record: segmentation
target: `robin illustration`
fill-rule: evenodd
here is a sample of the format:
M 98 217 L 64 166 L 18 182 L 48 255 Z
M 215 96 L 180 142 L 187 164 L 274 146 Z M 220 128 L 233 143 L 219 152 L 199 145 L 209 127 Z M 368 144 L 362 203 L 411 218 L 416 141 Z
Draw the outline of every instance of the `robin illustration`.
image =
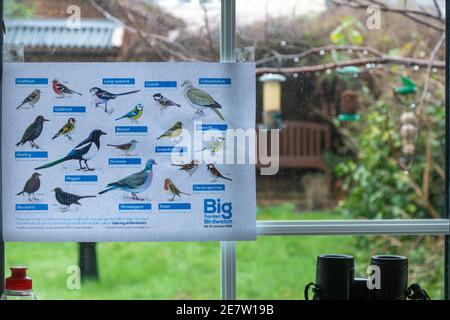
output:
M 221 120 L 225 120 L 223 114 L 218 110 L 223 107 L 216 101 L 206 92 L 200 89 L 193 86 L 191 82 L 186 80 L 182 83 L 182 87 L 184 87 L 184 94 L 186 99 L 191 106 L 196 112 L 197 114 L 202 115 L 204 114 L 204 110 L 207 109 L 211 110 L 217 114 Z
M 79 203 L 79 200 L 87 198 L 93 198 L 97 197 L 95 195 L 91 195 L 83 196 L 73 194 L 66 192 L 65 192 L 60 188 L 56 188 L 51 191 L 55 192 L 55 197 L 57 201 L 57 202 L 64 206 L 65 206 L 62 211 L 64 212 L 68 210 L 70 206 L 75 204 L 77 205 L 81 205 L 81 203 Z
M 55 78 L 52 82 L 52 87 L 54 92 L 57 96 L 58 97 L 62 98 L 66 97 L 71 96 L 74 94 L 80 95 L 81 96 L 82 94 L 71 89 L 66 86 L 57 80 Z
M 117 97 L 131 94 L 135 93 L 140 92 L 140 90 L 136 90 L 117 94 L 111 93 L 102 89 L 98 87 L 94 87 L 89 90 L 91 94 L 96 107 L 99 107 L 100 105 L 104 105 L 104 110 L 107 114 L 108 112 L 107 105 L 109 101 L 117 98 Z
M 33 107 L 39 102 L 41 94 L 41 91 L 38 89 L 34 89 L 33 92 L 28 95 L 16 109 L 19 109 L 26 104 L 30 104 Z
M 179 121 L 169 129 L 157 138 L 157 140 L 159 140 L 165 137 L 173 139 L 181 135 L 183 127 L 182 123 L 183 122 Z
M 41 183 L 39 178 L 41 174 L 36 172 L 32 174 L 32 175 L 27 181 L 24 186 L 22 191 L 16 194 L 17 195 L 22 195 L 26 193 L 28 194 L 28 200 L 31 201 L 30 195 L 32 195 L 35 201 L 36 200 L 35 193 L 40 189 Z
M 74 130 L 75 129 L 76 119 L 74 118 L 69 118 L 67 122 L 52 138 L 52 140 L 53 140 L 60 136 L 65 136 L 70 140 L 72 140 L 71 134 Z
M 231 181 L 233 180 L 231 179 L 226 177 L 221 174 L 215 166 L 214 164 L 208 164 L 207 167 L 207 169 L 210 174 L 213 178 L 213 182 L 217 181 L 217 179 L 222 178 L 220 179 L 225 179 Z
M 133 109 L 126 114 L 121 117 L 114 119 L 117 121 L 121 119 L 127 118 L 131 120 L 132 121 L 136 121 L 142 116 L 144 108 L 143 108 L 142 104 L 137 104 Z
M 45 119 L 42 115 L 39 115 L 32 124 L 29 125 L 26 129 L 22 136 L 21 140 L 17 143 L 16 142 L 16 146 L 21 146 L 25 144 L 26 142 L 30 142 L 32 148 L 34 148 L 39 149 L 40 147 L 33 141 L 36 139 L 40 136 L 43 130 L 43 124 L 48 121 L 50 120 Z
M 171 164 L 174 166 L 180 167 L 179 171 L 180 170 L 184 171 L 188 173 L 190 177 L 196 172 L 199 167 L 199 163 L 200 163 L 196 158 L 189 163 L 185 164 Z
M 173 197 L 168 200 L 170 201 L 174 201 L 174 200 L 177 195 L 180 199 L 182 194 L 190 196 L 190 194 L 180 191 L 175 185 L 171 179 L 167 178 L 166 178 L 164 182 L 164 188 L 165 192 L 166 192 L 172 196 Z
M 157 93 L 153 95 L 154 100 L 156 101 L 161 110 L 165 110 L 169 107 L 171 106 L 175 106 L 179 108 L 181 107 L 181 105 L 176 103 L 169 99 L 165 97 L 160 93 Z
M 126 153 L 127 155 L 129 152 L 133 152 L 136 148 L 136 144 L 138 143 L 138 141 L 133 139 L 130 142 L 122 144 L 107 144 L 107 146 L 113 147 Z

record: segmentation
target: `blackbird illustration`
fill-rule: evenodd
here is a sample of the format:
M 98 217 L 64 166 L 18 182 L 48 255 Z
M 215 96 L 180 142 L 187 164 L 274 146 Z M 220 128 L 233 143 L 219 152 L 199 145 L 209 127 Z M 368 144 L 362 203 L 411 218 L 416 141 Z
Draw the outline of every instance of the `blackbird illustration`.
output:
M 45 119 L 42 115 L 39 115 L 32 124 L 29 125 L 26 129 L 22 136 L 21 140 L 17 143 L 16 142 L 16 146 L 21 146 L 25 144 L 26 142 L 30 142 L 32 148 L 34 148 L 39 149 L 40 147 L 33 141 L 36 139 L 41 135 L 43 128 L 43 124 L 48 121 L 50 120 Z
M 71 134 L 74 130 L 75 129 L 76 119 L 74 118 L 69 118 L 67 122 L 52 138 L 52 140 L 53 140 L 60 136 L 65 136 L 70 140 L 72 140 Z
M 140 92 L 140 90 L 136 90 L 117 94 L 111 93 L 102 89 L 98 87 L 94 87 L 89 90 L 91 94 L 96 107 L 99 107 L 100 105 L 104 105 L 104 110 L 107 114 L 108 112 L 107 105 L 109 101 L 117 98 L 117 97 L 131 94 L 135 93 Z
M 169 129 L 157 138 L 157 140 L 159 140 L 165 137 L 173 139 L 181 135 L 183 127 L 182 122 L 180 121 L 178 121 Z
M 64 206 L 65 206 L 63 210 L 63 211 L 67 211 L 71 205 L 75 204 L 77 205 L 81 205 L 81 203 L 79 203 L 79 200 L 87 198 L 93 198 L 97 197 L 95 195 L 91 195 L 83 196 L 73 194 L 66 192 L 65 192 L 60 188 L 56 188 L 51 191 L 55 192 L 55 195 L 57 202 Z
M 190 196 L 190 194 L 180 191 L 175 185 L 171 179 L 167 178 L 166 178 L 164 182 L 164 188 L 165 192 L 171 195 L 173 197 L 168 200 L 170 201 L 174 201 L 174 200 L 177 195 L 180 199 L 182 194 Z
M 217 114 L 221 120 L 225 120 L 223 114 L 218 110 L 223 107 L 216 101 L 206 92 L 200 89 L 193 86 L 191 82 L 186 80 L 182 83 L 182 87 L 184 87 L 184 94 L 186 99 L 191 106 L 196 112 L 197 114 L 202 115 L 204 114 L 204 110 L 207 109 L 211 110 Z
M 28 200 L 31 201 L 30 195 L 32 195 L 35 201 L 36 200 L 35 193 L 36 192 L 40 189 L 41 183 L 39 178 L 41 174 L 36 172 L 32 174 L 32 175 L 27 181 L 24 186 L 22 191 L 16 194 L 17 195 L 24 195 L 26 192 L 28 195 Z
M 207 169 L 210 174 L 213 178 L 213 181 L 217 181 L 217 179 L 222 178 L 220 179 L 225 179 L 231 181 L 233 180 L 231 179 L 226 177 L 221 174 L 215 166 L 214 164 L 208 164 L 207 167 Z
M 41 91 L 38 89 L 34 89 L 33 92 L 28 95 L 16 109 L 20 109 L 23 106 L 28 103 L 29 104 L 33 107 L 37 104 L 40 99 Z
M 66 161 L 73 160 L 78 160 L 80 166 L 79 170 L 93 171 L 95 169 L 89 167 L 87 163 L 90 160 L 96 155 L 100 148 L 100 137 L 107 134 L 101 130 L 97 129 L 92 131 L 88 137 L 73 149 L 64 157 L 60 159 L 39 167 L 34 169 L 37 170 L 49 168 Z M 82 160 L 86 166 L 84 168 L 82 165 Z
M 161 110 L 165 110 L 169 107 L 171 106 L 175 106 L 179 108 L 181 107 L 181 105 L 176 103 L 165 97 L 160 93 L 157 93 L 153 95 L 154 100 L 156 101 Z
M 191 176 L 196 172 L 199 166 L 199 161 L 195 159 L 190 162 L 191 163 L 183 164 L 171 164 L 174 166 L 181 167 L 178 169 L 186 172 Z
M 66 97 L 71 96 L 74 94 L 80 95 L 81 96 L 82 94 L 71 89 L 70 89 L 66 86 L 57 80 L 55 78 L 52 82 L 52 87 L 54 92 L 57 96 L 58 97 L 62 98 Z
M 129 154 L 127 153 L 132 152 L 136 149 L 136 143 L 137 145 L 138 141 L 133 139 L 130 142 L 122 144 L 107 144 L 107 146 L 114 147 L 114 148 L 122 151 L 126 153 L 124 154 Z
M 115 119 L 117 121 L 121 119 L 127 118 L 131 120 L 132 121 L 136 121 L 142 116 L 144 108 L 143 108 L 142 104 L 139 103 L 130 111 L 126 114 L 120 117 Z
M 137 193 L 141 193 L 151 186 L 153 178 L 153 165 L 157 164 L 153 159 L 149 159 L 146 163 L 145 168 L 141 171 L 130 175 L 116 182 L 109 183 L 103 191 L 99 192 L 100 195 L 114 190 L 122 190 L 131 193 L 133 200 L 139 200 L 141 201 L 145 199 L 137 197 Z

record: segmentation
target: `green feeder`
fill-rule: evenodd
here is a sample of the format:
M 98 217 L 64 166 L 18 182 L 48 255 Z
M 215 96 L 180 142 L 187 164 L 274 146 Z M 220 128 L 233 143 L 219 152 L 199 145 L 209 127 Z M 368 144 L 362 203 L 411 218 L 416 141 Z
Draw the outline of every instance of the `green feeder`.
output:
M 395 93 L 401 95 L 405 95 L 412 94 L 416 93 L 418 89 L 416 84 L 413 82 L 411 78 L 404 76 L 402 76 L 401 79 L 403 86 L 396 88 L 395 89 Z
M 358 114 L 341 114 L 339 115 L 338 116 L 338 120 L 341 121 L 349 121 L 347 122 L 355 121 L 359 121 L 360 119 L 360 115 Z
M 357 85 L 357 81 L 356 77 L 361 71 L 360 67 L 354 66 L 347 66 L 345 67 L 337 68 L 336 73 L 345 81 L 347 89 L 341 92 L 340 101 L 340 113 L 338 116 L 338 121 L 360 121 L 360 115 L 358 114 L 359 102 L 359 96 L 356 90 Z

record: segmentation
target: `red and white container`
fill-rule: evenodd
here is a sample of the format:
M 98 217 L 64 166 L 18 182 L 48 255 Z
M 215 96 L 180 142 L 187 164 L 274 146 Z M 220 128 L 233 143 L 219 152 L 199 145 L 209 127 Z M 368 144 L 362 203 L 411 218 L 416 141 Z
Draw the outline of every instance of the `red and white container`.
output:
M 11 267 L 11 276 L 5 279 L 5 290 L 0 299 L 1 300 L 36 300 L 36 297 L 32 289 L 32 279 L 27 276 L 27 267 Z

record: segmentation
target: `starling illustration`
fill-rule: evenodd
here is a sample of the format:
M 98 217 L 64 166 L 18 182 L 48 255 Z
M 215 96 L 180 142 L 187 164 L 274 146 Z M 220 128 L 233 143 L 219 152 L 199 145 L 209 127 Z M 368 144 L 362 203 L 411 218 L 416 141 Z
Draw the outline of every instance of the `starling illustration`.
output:
M 41 114 L 40 116 L 36 117 L 35 121 L 27 127 L 21 139 L 17 144 L 16 142 L 16 146 L 21 146 L 25 144 L 26 142 L 30 142 L 32 148 L 40 149 L 39 148 L 39 146 L 33 141 L 36 139 L 41 135 L 43 128 L 44 121 L 45 122 L 50 120 L 45 119 Z
M 133 139 L 130 142 L 122 144 L 107 144 L 107 146 L 113 147 L 126 153 L 127 155 L 129 152 L 133 152 L 136 148 L 136 144 L 138 143 L 138 141 Z
M 72 140 L 71 134 L 74 130 L 76 121 L 75 118 L 69 118 L 66 124 L 53 136 L 52 140 L 53 140 L 60 136 L 65 136 L 70 140 Z
M 180 167 L 180 169 L 178 169 L 186 172 L 191 176 L 196 172 L 199 166 L 199 161 L 195 159 L 190 162 L 191 163 L 183 164 L 171 164 L 174 166 Z
M 196 110 L 196 114 L 203 115 L 205 109 L 209 109 L 213 111 L 218 115 L 220 119 L 225 120 L 223 114 L 218 110 L 223 107 L 216 101 L 206 92 L 200 89 L 193 86 L 191 82 L 187 80 L 183 82 L 182 87 L 184 87 L 184 94 L 186 99 L 193 109 Z
M 146 163 L 145 168 L 141 171 L 130 175 L 116 182 L 109 183 L 104 191 L 99 192 L 100 195 L 114 190 L 122 190 L 131 193 L 133 200 L 139 200 L 141 201 L 145 199 L 137 197 L 137 193 L 141 193 L 145 191 L 151 185 L 153 178 L 153 165 L 157 164 L 153 159 L 149 159 Z
M 79 200 L 87 198 L 93 198 L 97 197 L 95 195 L 91 195 L 83 196 L 73 194 L 66 192 L 65 192 L 60 188 L 56 188 L 51 191 L 55 192 L 55 195 L 56 199 L 60 204 L 65 206 L 64 210 L 62 211 L 67 211 L 71 205 L 75 204 L 77 205 L 81 205 L 81 203 L 79 203 Z
M 217 181 L 217 179 L 222 178 L 220 179 L 225 179 L 231 181 L 232 181 L 231 179 L 226 177 L 221 174 L 215 166 L 214 164 L 208 164 L 207 167 L 207 169 L 210 174 L 213 178 L 213 181 Z
M 40 99 L 41 91 L 38 89 L 34 89 L 33 92 L 28 95 L 16 109 L 19 109 L 24 105 L 28 103 L 29 104 L 33 107 L 37 104 Z
M 79 170 L 93 171 L 95 169 L 89 167 L 87 163 L 90 160 L 96 155 L 100 148 L 100 138 L 102 135 L 106 135 L 106 133 L 98 129 L 92 131 L 88 137 L 73 149 L 64 157 L 60 159 L 34 169 L 37 170 L 49 168 L 66 161 L 73 160 L 78 160 L 80 166 Z M 84 161 L 85 167 L 82 166 L 82 161 Z
M 104 110 L 107 114 L 108 113 L 107 106 L 108 101 L 111 100 L 116 99 L 117 97 L 131 94 L 135 93 L 140 92 L 140 90 L 136 90 L 128 92 L 116 94 L 108 92 L 98 87 L 94 87 L 89 90 L 91 94 L 96 107 L 99 107 L 100 105 L 104 105 Z
M 181 105 L 176 103 L 165 97 L 160 93 L 157 93 L 153 95 L 154 100 L 155 100 L 161 109 L 161 110 L 165 110 L 169 107 L 172 106 L 181 107 Z
M 213 156 L 223 148 L 224 144 L 225 138 L 221 137 L 217 137 L 214 141 L 209 143 L 208 145 L 201 149 L 196 151 L 199 152 L 205 150 L 209 150 Z
M 35 192 L 37 192 L 40 188 L 41 183 L 39 178 L 41 174 L 36 172 L 32 174 L 32 175 L 27 181 L 24 186 L 22 191 L 16 194 L 17 195 L 22 195 L 26 193 L 28 194 L 28 200 L 31 201 L 30 195 L 33 195 L 34 200 L 37 200 L 35 196 Z
M 133 121 L 136 121 L 142 116 L 144 108 L 143 108 L 142 104 L 139 103 L 130 111 L 126 114 L 121 117 L 114 119 L 117 121 L 124 118 L 127 118 Z
M 183 127 L 182 123 L 183 122 L 179 121 L 164 133 L 157 138 L 157 140 L 161 140 L 159 139 L 166 137 L 173 139 L 181 135 Z
M 175 185 L 171 179 L 167 178 L 166 178 L 164 182 L 164 191 L 168 193 L 173 197 L 168 200 L 170 201 L 174 201 L 174 200 L 177 195 L 180 199 L 182 194 L 190 196 L 190 194 L 180 191 Z
M 53 90 L 57 96 L 62 98 L 64 97 L 71 96 L 74 94 L 80 95 L 81 96 L 82 94 L 73 90 L 70 89 L 66 86 L 57 80 L 55 78 L 52 82 L 52 86 Z

